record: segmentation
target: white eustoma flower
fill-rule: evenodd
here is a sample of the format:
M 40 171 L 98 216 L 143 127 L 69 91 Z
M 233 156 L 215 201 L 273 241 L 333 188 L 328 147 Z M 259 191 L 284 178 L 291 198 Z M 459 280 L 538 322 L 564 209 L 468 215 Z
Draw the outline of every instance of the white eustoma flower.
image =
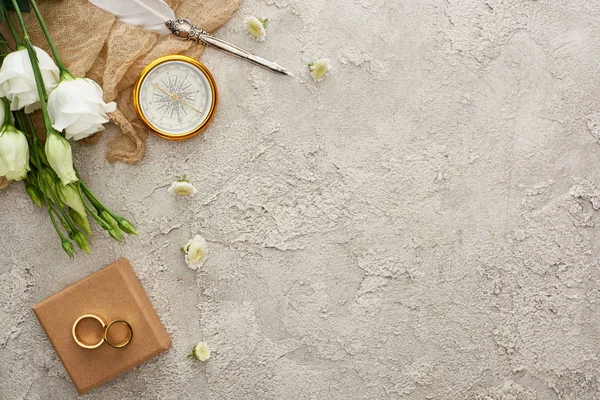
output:
M 4 176 L 8 181 L 16 181 L 24 179 L 29 171 L 29 148 L 26 136 L 22 132 L 18 130 L 10 123 L 5 123 L 0 130 L 0 176 Z
M 67 75 L 50 94 L 48 100 L 48 112 L 52 125 L 57 131 L 64 131 L 66 139 L 80 140 L 104 129 L 103 124 L 110 122 L 107 113 L 116 111 L 116 103 L 112 102 L 107 104 L 103 100 L 103 92 L 100 86 L 91 79 L 83 78 L 74 78 Z
M 189 240 L 183 249 L 185 253 L 185 261 L 189 268 L 195 270 L 204 263 L 206 254 L 206 240 L 202 237 L 200 235 L 196 235 L 194 238 Z
M 189 181 L 185 175 L 179 180 L 173 183 L 168 189 L 168 193 L 177 195 L 178 196 L 192 196 L 197 193 L 197 189 Z
M 211 352 L 206 342 L 198 342 L 193 348 L 191 356 L 197 360 L 204 361 L 208 360 L 210 357 Z
M 72 154 L 72 150 L 69 142 L 64 138 L 55 133 L 48 133 L 45 148 L 45 154 L 50 165 L 60 179 L 64 186 L 70 183 L 78 180 L 73 167 Z
M 320 82 L 327 74 L 331 70 L 331 65 L 330 60 L 326 58 L 323 58 L 316 61 L 309 63 L 308 65 L 310 73 L 316 82 Z
M 5 57 L 0 68 L 0 97 L 6 97 L 11 103 L 11 110 L 19 110 L 24 108 L 26 113 L 30 113 L 40 108 L 39 98 L 32 67 L 27 50 L 22 49 L 10 53 Z M 38 47 L 34 47 L 38 59 L 41 72 L 48 93 L 59 83 L 59 69 L 49 55 L 44 51 Z
M 265 40 L 266 34 L 266 27 L 269 19 L 260 19 L 253 16 L 249 16 L 244 19 L 244 25 L 247 31 L 251 37 L 261 42 Z

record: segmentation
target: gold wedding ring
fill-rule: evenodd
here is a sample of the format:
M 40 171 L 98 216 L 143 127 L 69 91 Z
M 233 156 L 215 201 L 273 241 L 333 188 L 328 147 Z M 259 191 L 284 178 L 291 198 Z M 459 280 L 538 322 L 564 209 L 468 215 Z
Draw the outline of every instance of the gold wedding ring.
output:
M 72 335 L 77 345 L 86 349 L 94 349 L 100 347 L 105 342 L 113 348 L 122 348 L 126 346 L 131 342 L 133 335 L 133 330 L 131 326 L 127 321 L 120 319 L 114 320 L 107 325 L 102 318 L 93 314 L 84 314 L 75 321 L 72 327 Z M 101 326 L 102 333 L 99 340 L 95 343 L 90 343 L 83 339 L 78 329 L 81 322 L 88 319 L 98 322 Z M 125 326 L 128 332 L 127 338 L 121 342 L 115 344 L 109 337 L 109 330 L 116 324 L 121 324 Z
M 131 341 L 133 334 L 132 328 L 130 324 L 124 320 L 114 320 L 105 327 L 103 337 L 104 341 L 112 347 L 117 348 L 121 348 L 126 346 Z M 128 330 L 128 336 L 125 340 L 120 343 L 113 343 L 109 340 L 108 335 L 109 329 L 117 323 L 125 325 Z
M 96 343 L 85 343 L 83 339 L 80 336 L 78 330 L 79 323 L 84 320 L 89 319 L 96 320 L 101 326 L 104 331 L 106 325 L 104 321 L 99 317 L 93 314 L 86 314 L 81 316 L 77 319 L 73 325 L 72 330 L 72 334 L 75 341 L 80 347 L 87 349 L 94 349 L 102 345 L 105 340 L 104 335 L 100 335 L 100 340 Z

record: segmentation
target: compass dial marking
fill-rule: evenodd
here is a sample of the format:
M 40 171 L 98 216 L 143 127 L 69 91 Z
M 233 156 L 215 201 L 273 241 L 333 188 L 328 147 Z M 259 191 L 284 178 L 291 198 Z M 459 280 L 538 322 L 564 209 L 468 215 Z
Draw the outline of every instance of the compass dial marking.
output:
M 141 111 L 148 122 L 156 129 L 173 136 L 184 136 L 200 128 L 210 116 L 214 99 L 210 82 L 206 75 L 196 66 L 187 62 L 178 60 L 172 60 L 157 65 L 149 71 L 143 79 L 139 92 L 139 100 Z

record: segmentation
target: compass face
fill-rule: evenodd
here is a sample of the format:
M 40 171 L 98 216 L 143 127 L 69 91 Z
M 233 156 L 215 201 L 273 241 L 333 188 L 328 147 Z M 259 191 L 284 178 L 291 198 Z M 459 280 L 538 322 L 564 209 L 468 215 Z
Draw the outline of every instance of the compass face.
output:
M 140 118 L 155 132 L 160 136 L 171 139 L 183 139 L 198 133 L 208 124 L 214 113 L 217 101 L 216 85 L 212 76 L 205 66 L 195 60 L 182 56 L 167 56 L 152 63 L 144 70 L 134 90 L 134 104 Z

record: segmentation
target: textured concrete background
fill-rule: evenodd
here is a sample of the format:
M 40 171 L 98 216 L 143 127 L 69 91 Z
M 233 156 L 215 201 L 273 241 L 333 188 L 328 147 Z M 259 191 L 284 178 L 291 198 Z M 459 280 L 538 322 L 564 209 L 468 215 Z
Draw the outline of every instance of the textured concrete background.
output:
M 68 399 L 77 396 L 65 372 L 29 308 L 33 304 L 122 256 L 129 258 L 173 339 L 173 349 L 86 395 L 84 399 L 443 399 L 582 400 L 599 398 L 600 306 L 600 96 L 600 2 L 585 0 L 394 0 L 247 1 L 240 12 L 217 34 L 294 70 L 296 78 L 281 77 L 208 49 L 203 59 L 217 79 L 222 101 L 215 120 L 203 136 L 178 144 L 150 136 L 147 157 L 136 167 L 103 163 L 107 134 L 97 146 L 76 146 L 76 158 L 86 179 L 109 204 L 136 222 L 141 234 L 120 246 L 97 231 L 92 256 L 79 255 L 71 262 L 64 256 L 46 215 L 34 208 L 18 184 L 0 194 L 2 235 L 0 245 L 0 399 Z M 186 268 L 179 247 L 198 232 L 209 241 L 209 259 L 198 273 Z M 240 23 L 247 13 L 271 19 L 266 43 L 256 43 L 246 37 Z M 199 189 L 197 198 L 175 199 L 165 192 L 170 183 L 186 172 Z M 335 73 L 318 85 L 306 74 L 306 63 L 322 56 L 332 58 Z M 214 353 L 206 364 L 185 359 L 193 342 L 207 340 Z

